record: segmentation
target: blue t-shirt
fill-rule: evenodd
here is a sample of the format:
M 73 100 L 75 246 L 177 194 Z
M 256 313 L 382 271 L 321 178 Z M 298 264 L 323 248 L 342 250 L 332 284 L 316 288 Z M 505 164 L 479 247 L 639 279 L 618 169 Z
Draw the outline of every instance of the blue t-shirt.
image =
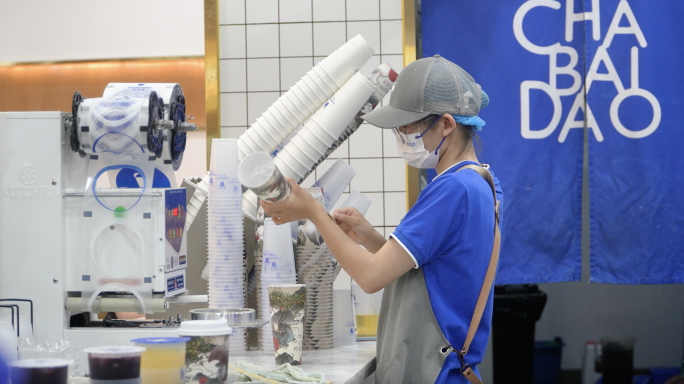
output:
M 455 172 L 464 165 L 477 163 L 466 161 L 455 165 L 434 179 L 421 193 L 416 203 L 409 211 L 392 235 L 410 254 L 415 260 L 417 267 L 423 268 L 425 281 L 433 312 L 442 332 L 453 347 L 458 350 L 463 346 L 479 294 L 482 287 L 493 248 L 494 234 L 494 202 L 490 186 L 476 171 L 467 169 L 460 172 Z M 464 361 L 474 367 L 481 362 L 486 348 L 491 326 L 493 295 L 492 289 L 480 324 Z M 447 358 L 436 383 L 469 383 L 460 372 L 461 365 L 456 354 L 452 352 Z M 498 201 L 503 202 L 503 194 L 498 180 L 493 173 Z

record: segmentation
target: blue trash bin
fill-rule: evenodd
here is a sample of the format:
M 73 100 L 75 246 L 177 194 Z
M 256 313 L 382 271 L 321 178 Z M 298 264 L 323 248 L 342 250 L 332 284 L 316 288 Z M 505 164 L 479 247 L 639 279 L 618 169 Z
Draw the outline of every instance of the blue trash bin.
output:
M 564 345 L 560 337 L 556 337 L 553 341 L 535 341 L 534 361 L 533 384 L 558 384 L 559 382 L 561 363 L 562 349 Z

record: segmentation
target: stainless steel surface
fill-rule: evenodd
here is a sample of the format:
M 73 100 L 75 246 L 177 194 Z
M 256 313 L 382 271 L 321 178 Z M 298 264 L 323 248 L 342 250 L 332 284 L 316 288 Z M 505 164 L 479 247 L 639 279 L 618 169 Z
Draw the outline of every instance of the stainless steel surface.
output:
M 104 192 L 104 190 L 97 190 L 97 196 L 114 197 L 137 197 L 141 196 L 141 193 L 131 192 Z M 84 192 L 69 192 L 65 191 L 63 194 L 64 198 L 82 197 L 86 196 Z M 148 192 L 142 194 L 143 197 L 162 197 L 162 192 Z
M 191 319 L 194 320 L 216 320 L 227 319 L 229 326 L 247 326 L 253 324 L 255 321 L 255 315 L 256 313 L 254 309 L 246 308 L 208 308 L 206 309 L 195 309 L 190 311 Z

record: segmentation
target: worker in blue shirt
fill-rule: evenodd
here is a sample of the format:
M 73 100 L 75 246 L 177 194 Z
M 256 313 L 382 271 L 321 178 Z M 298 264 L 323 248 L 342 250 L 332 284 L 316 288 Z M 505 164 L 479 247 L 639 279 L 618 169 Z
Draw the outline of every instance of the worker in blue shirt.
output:
M 266 213 L 278 224 L 305 219 L 311 220 L 342 267 L 365 292 L 373 293 L 385 288 L 378 327 L 376 373 L 365 382 L 381 384 L 414 383 L 480 383 L 476 366 L 482 361 L 490 331 L 492 311 L 492 285 L 498 257 L 500 203 L 504 196 L 490 168 L 479 164 L 472 140 L 485 123 L 477 114 L 489 103 L 488 96 L 467 72 L 453 63 L 437 55 L 410 63 L 398 76 L 389 104 L 363 116 L 366 121 L 381 128 L 393 128 L 399 153 L 411 167 L 437 170 L 437 175 L 425 189 L 387 241 L 353 208 L 341 208 L 334 211 L 334 222 L 312 196 L 290 179 L 291 195 L 281 203 L 263 204 Z

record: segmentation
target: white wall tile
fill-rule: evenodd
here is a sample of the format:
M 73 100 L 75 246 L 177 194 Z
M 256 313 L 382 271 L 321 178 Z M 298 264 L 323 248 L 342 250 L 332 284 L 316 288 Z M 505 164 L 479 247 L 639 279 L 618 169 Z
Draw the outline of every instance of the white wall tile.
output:
M 345 21 L 345 0 L 313 0 L 313 21 Z
M 295 22 L 308 22 L 312 21 L 312 4 L 311 0 L 280 0 L 280 23 Z
M 397 226 L 406 214 L 407 210 L 406 202 L 406 193 L 404 192 L 395 193 L 391 192 L 386 192 L 384 197 L 385 199 L 384 216 L 385 214 L 385 225 L 390 226 Z
M 345 25 L 344 21 L 339 23 L 314 23 L 314 55 L 319 56 L 327 56 L 342 45 L 347 41 L 345 31 Z
M 280 92 L 261 92 L 257 93 L 248 93 L 248 125 L 253 124 L 259 116 L 267 110 L 280 96 Z
M 230 94 L 220 94 L 220 106 L 221 110 L 220 115 L 220 122 L 221 126 L 247 126 L 247 93 L 232 93 Z
M 384 191 L 406 191 L 406 163 L 402 158 L 394 159 L 386 158 L 384 161 Z
M 281 57 L 296 56 L 312 56 L 313 52 L 312 27 L 312 23 L 302 23 L 298 24 L 280 24 L 280 53 Z
M 401 71 L 403 68 L 403 55 L 399 54 L 401 55 L 382 55 L 382 60 L 383 62 L 387 62 L 393 69 L 397 74 L 401 73 Z
M 382 159 L 350 159 L 350 165 L 356 170 L 357 174 L 351 183 L 351 188 L 359 190 L 360 192 L 377 191 L 383 191 L 383 173 Z
M 385 238 L 389 240 L 391 234 L 395 231 L 396 227 L 385 227 Z
M 238 138 L 245 132 L 246 128 L 226 127 L 222 127 L 221 130 L 221 138 Z
M 219 72 L 220 74 L 220 92 L 246 92 L 246 60 L 242 59 L 238 59 L 236 60 L 221 60 Z
M 380 47 L 380 21 L 367 21 L 365 22 L 347 22 L 347 40 L 348 40 L 359 34 L 369 43 L 374 50 L 377 55 L 381 52 Z
M 280 82 L 279 78 L 280 72 L 279 63 L 279 59 L 247 59 L 247 86 L 248 91 L 280 91 Z
M 363 157 L 382 157 L 382 130 L 367 123 L 363 123 L 359 128 L 349 139 L 349 144 L 350 158 Z
M 387 129 L 383 129 L 383 149 L 384 157 L 387 158 L 395 157 L 393 158 L 401 157 L 397 149 L 396 141 L 395 136 L 392 131 L 393 130 Z
M 402 29 L 402 21 L 381 21 L 382 48 L 381 53 L 384 54 L 403 54 Z
M 262 57 L 279 57 L 278 28 L 278 24 L 268 24 L 266 25 L 247 25 L 247 57 L 251 58 Z
M 379 0 L 346 0 L 347 10 L 347 20 L 379 20 Z
M 383 19 L 402 19 L 402 0 L 380 0 L 380 17 Z
M 381 64 L 380 56 L 378 55 L 374 55 L 360 68 L 359 72 L 365 76 L 367 76 Z
M 374 192 L 372 193 L 364 193 L 367 197 L 371 199 L 371 204 L 365 216 L 366 220 L 368 220 L 371 225 L 378 226 L 384 226 L 384 198 L 383 193 L 379 192 Z
M 280 63 L 281 82 L 280 84 L 281 90 L 287 91 L 309 71 L 313 66 L 313 62 L 312 58 L 281 58 Z
M 246 23 L 278 23 L 278 0 L 246 0 L 247 8 Z
M 219 24 L 245 24 L 245 0 L 219 0 Z
M 245 26 L 219 26 L 219 58 L 242 58 L 246 57 L 245 40 Z
M 337 149 L 330 154 L 329 158 L 335 158 L 333 159 L 342 158 L 349 158 L 349 139 L 348 139 L 340 145 Z

